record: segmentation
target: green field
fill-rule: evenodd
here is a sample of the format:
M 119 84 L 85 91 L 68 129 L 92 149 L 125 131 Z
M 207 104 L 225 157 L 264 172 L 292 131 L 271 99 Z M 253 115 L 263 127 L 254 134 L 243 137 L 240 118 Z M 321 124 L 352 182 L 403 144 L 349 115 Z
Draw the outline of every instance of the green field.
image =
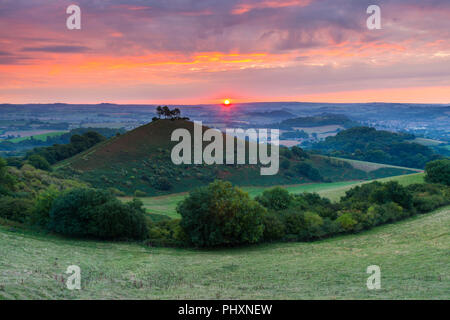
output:
M 58 132 L 53 132 L 42 134 L 32 136 L 34 140 L 46 141 L 47 137 L 52 137 L 59 136 L 67 132 L 65 131 L 62 131 Z M 28 140 L 32 137 L 30 136 L 26 137 L 23 137 L 7 140 L 14 143 L 17 143 L 26 140 Z
M 427 146 L 435 146 L 446 143 L 444 142 L 439 140 L 431 139 L 421 138 L 417 138 L 413 140 L 413 142 L 421 144 Z
M 326 197 L 333 201 L 338 201 L 340 197 L 344 196 L 346 191 L 355 186 L 364 183 L 371 182 L 369 181 L 345 181 L 347 182 L 323 183 L 317 183 L 297 185 L 292 185 L 282 186 L 292 193 L 315 192 L 324 197 Z M 177 204 L 186 197 L 187 193 L 177 193 L 177 194 L 155 197 L 148 197 L 140 198 L 148 212 L 154 214 L 161 214 L 169 216 L 173 218 L 180 218 L 176 211 Z M 376 181 L 398 181 L 400 184 L 405 185 L 416 183 L 423 183 L 424 173 L 419 173 L 417 174 L 413 174 L 379 179 Z M 260 194 L 265 190 L 272 188 L 270 187 L 242 187 L 242 189 L 249 193 L 252 198 Z M 121 197 L 120 199 L 127 202 L 133 198 L 127 197 Z
M 268 244 L 244 248 L 208 251 L 146 247 L 138 244 L 71 240 L 58 237 L 14 230 L 0 226 L 0 299 L 450 299 L 450 268 L 449 244 L 450 206 L 429 214 L 415 217 L 398 223 L 383 226 L 355 235 L 348 235 L 310 243 L 290 243 Z M 81 267 L 82 290 L 71 291 L 65 288 L 66 268 L 74 264 Z M 366 286 L 367 275 L 366 270 L 369 265 L 378 265 L 381 269 L 381 289 L 369 291 Z

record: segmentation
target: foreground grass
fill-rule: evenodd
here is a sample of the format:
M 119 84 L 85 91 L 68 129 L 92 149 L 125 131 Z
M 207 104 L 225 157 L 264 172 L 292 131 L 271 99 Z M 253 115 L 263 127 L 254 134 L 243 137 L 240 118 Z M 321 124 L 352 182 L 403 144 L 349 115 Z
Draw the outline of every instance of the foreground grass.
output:
M 323 183 L 316 183 L 296 185 L 291 185 L 281 186 L 292 193 L 297 194 L 305 192 L 315 192 L 324 197 L 328 198 L 333 201 L 339 201 L 340 198 L 345 195 L 345 192 L 355 186 L 365 183 L 372 182 L 370 181 L 347 181 L 345 182 Z M 177 193 L 177 194 L 155 197 L 148 197 L 140 198 L 148 212 L 152 214 L 161 214 L 176 218 L 180 217 L 176 211 L 176 205 L 187 196 L 187 193 Z M 424 183 L 424 173 L 416 173 L 418 174 L 413 174 L 377 179 L 377 181 L 385 182 L 390 181 L 397 181 L 404 186 L 415 183 Z M 249 193 L 252 198 L 260 194 L 265 190 L 272 188 L 273 187 L 242 187 L 242 189 Z M 132 197 L 121 197 L 120 199 L 124 201 L 130 201 Z
M 289 243 L 271 244 L 242 248 L 211 251 L 159 248 L 150 248 L 135 244 L 71 240 L 58 237 L 12 231 L 0 226 L 0 299 L 189 299 L 450 299 L 450 233 L 450 206 L 431 213 L 355 235 L 348 235 L 310 243 Z M 82 291 L 71 291 L 66 288 L 64 282 L 67 277 L 64 273 L 68 265 L 80 265 L 82 272 Z M 369 265 L 380 265 L 382 290 L 371 291 L 366 288 L 366 270 Z

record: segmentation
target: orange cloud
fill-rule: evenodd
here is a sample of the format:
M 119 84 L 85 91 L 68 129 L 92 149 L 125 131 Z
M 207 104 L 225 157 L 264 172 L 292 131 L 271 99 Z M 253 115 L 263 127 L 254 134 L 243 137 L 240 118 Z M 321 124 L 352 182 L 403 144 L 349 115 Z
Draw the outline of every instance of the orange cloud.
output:
M 255 3 L 244 3 L 237 6 L 232 10 L 232 14 L 240 15 L 255 9 L 275 8 L 279 8 L 295 6 L 306 6 L 311 3 L 311 0 L 298 0 L 276 1 L 272 1 L 259 1 Z

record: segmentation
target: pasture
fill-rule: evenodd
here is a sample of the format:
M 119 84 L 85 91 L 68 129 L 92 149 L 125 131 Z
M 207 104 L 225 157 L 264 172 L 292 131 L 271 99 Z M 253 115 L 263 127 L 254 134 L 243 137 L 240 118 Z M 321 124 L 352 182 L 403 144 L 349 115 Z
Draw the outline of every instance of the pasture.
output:
M 209 250 L 154 248 L 134 243 L 102 242 L 70 239 L 0 226 L 0 299 L 333 299 L 450 299 L 449 244 L 450 207 L 446 207 L 429 214 L 419 216 L 393 224 L 386 225 L 354 235 L 346 235 L 309 243 L 287 243 L 267 244 L 233 249 Z M 81 290 L 69 291 L 64 283 L 68 276 L 64 273 L 69 265 L 78 265 L 81 269 Z M 368 275 L 366 271 L 369 265 L 378 265 L 381 269 L 381 290 L 367 290 L 366 283 Z

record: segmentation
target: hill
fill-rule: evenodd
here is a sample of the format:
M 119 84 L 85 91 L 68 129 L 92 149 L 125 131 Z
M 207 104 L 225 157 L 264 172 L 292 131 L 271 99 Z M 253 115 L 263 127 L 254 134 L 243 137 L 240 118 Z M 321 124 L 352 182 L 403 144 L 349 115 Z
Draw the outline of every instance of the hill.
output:
M 357 122 L 353 121 L 344 115 L 338 114 L 323 114 L 321 115 L 305 117 L 299 117 L 285 120 L 274 126 L 284 129 L 291 129 L 297 127 L 317 127 L 333 125 L 339 125 L 345 128 L 350 128 L 359 125 Z
M 237 185 L 252 185 L 267 186 L 279 184 L 296 184 L 317 181 L 336 181 L 370 179 L 394 175 L 405 174 L 412 171 L 396 168 L 383 168 L 369 172 L 355 168 L 346 162 L 336 159 L 330 159 L 316 155 L 308 155 L 299 148 L 295 152 L 286 148 L 280 149 L 280 170 L 278 174 L 271 176 L 260 176 L 260 165 L 173 165 L 170 156 L 173 147 L 178 142 L 171 142 L 171 134 L 176 129 L 182 128 L 188 130 L 193 137 L 193 123 L 185 120 L 159 120 L 137 128 L 122 135 L 111 138 L 79 154 L 56 165 L 57 170 L 67 176 L 75 177 L 90 183 L 95 187 L 114 188 L 127 194 L 132 194 L 137 190 L 148 195 L 155 195 L 186 191 L 217 179 L 226 179 Z M 203 131 L 209 129 L 203 126 Z M 203 142 L 205 146 L 210 142 Z
M 291 243 L 269 244 L 242 248 L 210 251 L 146 247 L 138 244 L 64 239 L 56 236 L 39 234 L 0 226 L 0 299 L 332 299 L 450 299 L 450 288 L 448 246 L 449 241 L 448 226 L 450 222 L 450 206 L 428 214 L 418 216 L 398 223 L 386 225 L 354 235 L 348 235 L 310 243 Z M 68 266 L 75 264 L 81 266 L 82 290 L 66 290 L 65 283 L 68 276 L 65 272 Z M 367 267 L 375 264 L 381 267 L 381 290 L 367 290 Z
M 312 149 L 317 150 L 325 154 L 339 157 L 372 162 L 382 163 L 413 168 L 423 168 L 427 162 L 437 159 L 439 155 L 434 154 L 432 150 L 428 147 L 415 142 L 415 136 L 410 134 L 389 132 L 367 127 L 355 127 L 340 132 L 335 136 L 326 137 L 325 141 L 319 142 L 313 145 Z

